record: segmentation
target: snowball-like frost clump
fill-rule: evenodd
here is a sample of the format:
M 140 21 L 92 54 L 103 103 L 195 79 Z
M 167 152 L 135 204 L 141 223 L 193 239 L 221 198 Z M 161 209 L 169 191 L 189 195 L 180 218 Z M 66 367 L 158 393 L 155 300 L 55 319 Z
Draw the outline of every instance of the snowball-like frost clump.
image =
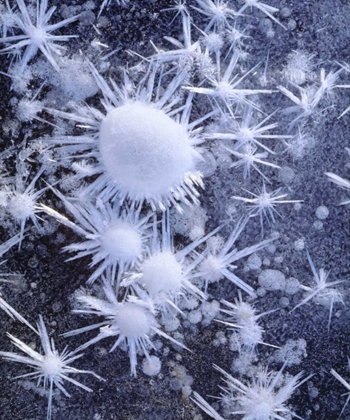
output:
M 116 259 L 124 260 L 127 264 L 135 261 L 142 252 L 142 240 L 141 235 L 137 229 L 137 228 L 126 222 L 122 221 L 118 221 L 107 229 L 102 236 L 101 244 L 103 250 Z
M 133 199 L 137 200 L 143 197 L 151 200 L 155 197 L 169 194 L 169 189 L 175 188 L 182 183 L 186 173 L 193 171 L 195 167 L 194 156 L 189 137 L 184 127 L 173 120 L 161 110 L 156 109 L 139 102 L 124 105 L 113 109 L 102 122 L 99 135 L 99 147 L 103 163 L 107 171 L 117 185 Z
M 34 215 L 35 211 L 35 202 L 32 196 L 27 194 L 17 194 L 12 197 L 9 202 L 8 209 L 9 213 L 18 221 L 25 220 Z
M 149 293 L 153 295 L 161 291 L 167 292 L 178 291 L 181 289 L 182 281 L 182 270 L 181 266 L 170 252 L 163 252 L 152 256 L 142 264 L 142 275 L 141 282 Z
M 63 365 L 62 361 L 59 356 L 58 354 L 48 354 L 43 357 L 42 366 L 42 370 L 48 375 L 59 375 L 62 369 Z
M 258 279 L 259 285 L 269 291 L 284 290 L 285 288 L 285 282 L 286 282 L 284 274 L 281 271 L 277 270 L 270 269 L 266 269 L 261 272 Z
M 115 318 L 121 334 L 130 339 L 137 339 L 145 335 L 149 334 L 152 324 L 153 320 L 153 316 L 143 307 L 134 303 L 130 303 L 128 302 L 118 310 Z
M 221 268 L 222 270 L 222 264 L 220 260 L 217 256 L 213 255 L 209 255 L 203 262 L 200 267 L 202 271 L 206 273 L 207 277 L 210 277 L 210 282 L 217 282 L 221 280 L 224 276 L 222 273 Z

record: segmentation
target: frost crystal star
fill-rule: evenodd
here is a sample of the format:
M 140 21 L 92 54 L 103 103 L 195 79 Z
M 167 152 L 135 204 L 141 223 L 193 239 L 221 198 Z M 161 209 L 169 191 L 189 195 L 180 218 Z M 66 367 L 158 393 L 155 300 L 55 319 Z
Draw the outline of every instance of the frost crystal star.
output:
M 150 233 L 148 233 L 150 213 L 144 217 L 140 216 L 141 208 L 135 209 L 122 208 L 118 205 L 112 205 L 108 203 L 95 203 L 87 202 L 84 206 L 77 204 L 73 204 L 57 190 L 52 188 L 55 193 L 62 201 L 67 209 L 76 219 L 76 223 L 70 220 L 62 214 L 44 205 L 38 207 L 61 223 L 70 228 L 85 239 L 81 242 L 74 243 L 64 247 L 64 251 L 77 253 L 67 261 L 71 261 L 86 256 L 92 256 L 92 261 L 89 266 L 96 268 L 87 281 L 90 285 L 104 273 L 108 279 L 112 284 L 116 279 L 116 286 L 119 287 L 120 280 L 123 273 L 138 266 L 146 249 L 146 242 Z
M 253 378 L 251 383 L 246 384 L 233 377 L 215 364 L 214 366 L 223 376 L 226 386 L 222 388 L 223 392 L 218 399 L 233 404 L 237 407 L 236 411 L 229 413 L 234 416 L 239 415 L 242 420 L 279 420 L 290 419 L 293 417 L 301 418 L 288 408 L 285 403 L 291 396 L 294 391 L 314 375 L 310 375 L 302 380 L 303 372 L 301 372 L 289 379 L 283 378 L 283 373 L 284 365 L 279 372 L 268 372 L 265 368 L 257 372 L 257 379 Z M 195 391 L 193 401 L 211 417 L 216 420 L 225 420 L 199 395 Z
M 272 238 L 259 242 L 259 243 L 241 250 L 234 248 L 235 243 L 246 225 L 249 218 L 245 218 L 238 222 L 224 245 L 220 248 L 216 249 L 209 246 L 207 248 L 203 253 L 203 261 L 199 267 L 196 277 L 202 278 L 205 282 L 205 292 L 207 292 L 208 285 L 211 283 L 217 282 L 224 278 L 226 278 L 250 295 L 254 296 L 254 289 L 232 272 L 237 267 L 233 264 L 239 260 L 256 252 L 264 248 L 272 241 L 277 238 Z
M 82 127 L 91 129 L 91 133 L 77 137 L 65 136 L 54 138 L 51 143 L 58 144 L 65 160 L 70 153 L 74 159 L 78 154 L 86 152 L 90 149 L 98 162 L 89 175 L 100 175 L 85 191 L 93 196 L 97 195 L 103 201 L 119 199 L 121 203 L 127 199 L 133 205 L 146 202 L 150 204 L 153 210 L 159 209 L 164 210 L 172 204 L 181 212 L 180 202 L 190 205 L 199 203 L 197 186 L 203 186 L 201 174 L 196 168 L 201 156 L 195 146 L 203 141 L 197 134 L 197 126 L 212 114 L 211 113 L 197 121 L 189 122 L 193 93 L 188 95 L 185 104 L 179 105 L 181 87 L 186 77 L 186 73 L 180 73 L 169 80 L 164 74 L 161 65 L 151 63 L 146 75 L 136 88 L 125 72 L 124 77 L 124 86 L 118 86 L 112 81 L 112 89 L 91 64 L 91 69 L 102 92 L 103 98 L 101 102 L 105 109 L 106 115 L 94 108 L 84 106 L 77 108 L 77 112 L 71 113 L 57 111 L 52 109 L 48 110 L 54 115 L 84 124 Z M 160 86 L 164 86 L 164 93 L 160 92 Z
M 191 6 L 200 13 L 206 16 L 209 21 L 204 31 L 207 32 L 214 27 L 217 30 L 222 30 L 226 26 L 230 27 L 229 23 L 229 19 L 233 19 L 236 15 L 235 11 L 229 7 L 229 3 L 222 0 L 197 0 L 198 6 L 200 7 Z
M 27 166 L 22 162 L 19 159 L 16 166 L 17 172 L 15 181 L 15 185 L 11 186 L 6 195 L 6 209 L 10 217 L 14 219 L 16 223 L 20 225 L 20 232 L 19 249 L 21 249 L 21 245 L 24 235 L 26 224 L 29 218 L 33 223 L 38 231 L 40 231 L 40 226 L 37 220 L 37 213 L 36 202 L 46 189 L 35 190 L 35 184 L 42 174 L 44 170 L 42 167 L 27 186 L 25 185 L 28 177 L 27 170 Z
M 193 253 L 194 249 L 219 230 L 217 229 L 202 238 L 199 238 L 177 252 L 174 248 L 172 234 L 170 227 L 169 213 L 165 212 L 162 218 L 162 228 L 161 239 L 158 236 L 155 218 L 152 238 L 148 255 L 141 264 L 139 270 L 123 280 L 122 286 L 131 287 L 139 297 L 146 301 L 151 303 L 162 316 L 162 322 L 164 323 L 173 318 L 175 313 L 182 313 L 177 304 L 182 300 L 187 300 L 187 296 L 190 295 L 201 300 L 206 298 L 205 294 L 200 290 L 191 282 L 192 278 L 196 277 L 195 271 L 202 259 L 201 255 L 195 257 L 190 262 L 188 257 Z
M 47 12 L 48 0 L 37 1 L 36 22 L 34 23 L 27 7 L 23 0 L 16 0 L 20 11 L 20 15 L 15 13 L 13 15 L 14 28 L 22 31 L 23 35 L 13 35 L 0 38 L 1 43 L 9 43 L 13 44 L 1 50 L 2 53 L 14 51 L 18 53 L 21 48 L 27 47 L 20 62 L 20 67 L 17 76 L 21 75 L 29 62 L 37 53 L 39 49 L 56 70 L 59 71 L 59 67 L 54 57 L 56 55 L 61 55 L 62 46 L 55 43 L 58 41 L 67 41 L 71 38 L 76 37 L 76 35 L 53 35 L 50 33 L 77 20 L 80 16 L 73 16 L 55 24 L 48 23 L 54 12 L 57 7 L 51 7 Z
M 307 292 L 306 297 L 298 304 L 291 310 L 293 311 L 311 300 L 316 300 L 317 302 L 329 307 L 329 312 L 328 323 L 327 327 L 329 332 L 330 328 L 331 320 L 334 303 L 340 303 L 344 304 L 343 298 L 341 292 L 332 287 L 341 283 L 345 282 L 345 280 L 336 280 L 331 282 L 327 282 L 329 272 L 327 272 L 323 269 L 320 269 L 318 273 L 314 264 L 308 251 L 307 252 L 307 256 L 314 278 L 315 284 L 311 287 L 302 285 L 299 287 Z
M 92 390 L 74 379 L 69 377 L 70 374 L 83 373 L 91 374 L 100 379 L 100 377 L 91 371 L 77 369 L 70 366 L 70 363 L 83 356 L 83 354 L 75 354 L 75 352 L 68 352 L 66 347 L 60 355 L 56 349 L 53 340 L 50 341 L 45 325 L 40 315 L 37 326 L 44 354 L 38 353 L 29 346 L 17 338 L 8 333 L 8 335 L 14 345 L 26 355 L 26 356 L 11 352 L 5 352 L 1 351 L 0 354 L 5 360 L 13 361 L 27 365 L 34 369 L 34 372 L 29 373 L 18 376 L 15 378 L 31 378 L 38 379 L 38 387 L 43 380 L 44 389 L 49 387 L 48 400 L 48 407 L 47 420 L 51 419 L 53 389 L 54 385 L 68 397 L 70 397 L 70 395 L 63 386 L 63 381 L 69 382 L 91 393 Z
M 243 190 L 252 195 L 252 197 L 248 198 L 237 196 L 231 197 L 235 200 L 241 201 L 249 204 L 249 214 L 252 216 L 259 216 L 260 218 L 261 230 L 263 236 L 264 233 L 264 218 L 267 220 L 268 224 L 275 223 L 274 213 L 281 217 L 282 217 L 275 207 L 280 204 L 297 203 L 301 203 L 303 200 L 284 200 L 289 194 L 280 194 L 281 188 L 278 189 L 272 192 L 268 192 L 264 182 L 259 194 L 255 194 L 249 191 L 242 188 Z
M 271 19 L 275 21 L 278 24 L 285 29 L 288 29 L 272 15 L 275 13 L 279 11 L 279 9 L 266 4 L 261 2 L 258 0 L 243 0 L 242 3 L 244 3 L 240 10 L 237 12 L 237 16 L 241 16 L 244 11 L 249 7 L 251 8 L 254 7 L 258 9 Z
M 128 352 L 130 361 L 131 373 L 136 378 L 137 354 L 144 354 L 149 361 L 150 359 L 149 350 L 155 348 L 151 338 L 155 335 L 160 336 L 184 348 L 186 348 L 183 344 L 177 341 L 161 330 L 155 318 L 155 312 L 149 304 L 140 300 L 133 296 L 129 296 L 127 301 L 119 302 L 115 292 L 110 284 L 105 281 L 100 291 L 104 293 L 106 298 L 102 299 L 92 296 L 81 295 L 76 299 L 84 306 L 79 310 L 74 310 L 75 313 L 96 314 L 105 318 L 102 322 L 71 331 L 64 334 L 65 337 L 83 333 L 95 329 L 100 328 L 98 335 L 79 347 L 76 351 L 80 351 L 108 337 L 116 337 L 116 340 L 109 352 L 113 351 L 118 347 Z

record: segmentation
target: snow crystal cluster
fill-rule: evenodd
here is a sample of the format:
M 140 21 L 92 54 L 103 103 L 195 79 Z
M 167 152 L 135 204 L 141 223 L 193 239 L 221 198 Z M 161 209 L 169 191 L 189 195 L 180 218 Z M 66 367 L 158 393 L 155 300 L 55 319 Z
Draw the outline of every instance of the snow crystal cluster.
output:
M 294 165 L 302 165 L 319 145 L 314 133 L 327 117 L 341 122 L 350 108 L 337 112 L 337 94 L 347 87 L 348 64 L 326 61 L 300 47 L 288 48 L 281 63 L 273 43 L 273 37 L 292 38 L 297 25 L 286 2 L 280 10 L 274 0 L 181 0 L 152 2 L 120 0 L 89 1 L 83 4 L 51 5 L 49 0 L 0 0 L 0 67 L 4 93 L 0 163 L 0 225 L 4 239 L 0 249 L 4 260 L 1 304 L 8 327 L 27 330 L 23 341 L 11 333 L 2 341 L 0 355 L 4 360 L 25 365 L 17 377 L 24 381 L 35 379 L 48 398 L 47 419 L 61 418 L 55 405 L 56 389 L 69 398 L 71 384 L 90 392 L 125 374 L 120 361 L 128 360 L 130 381 L 181 392 L 194 420 L 206 415 L 215 419 L 269 420 L 308 416 L 305 402 L 291 406 L 288 401 L 296 390 L 309 386 L 314 399 L 318 393 L 310 379 L 319 373 L 309 368 L 288 373 L 288 369 L 307 358 L 308 337 L 292 334 L 293 319 L 302 318 L 309 306 L 317 308 L 320 326 L 329 335 L 345 304 L 344 279 L 313 264 L 317 248 L 310 249 L 311 235 L 322 234 L 332 215 L 331 203 L 314 203 L 301 194 L 305 186 Z M 19 270 L 11 262 L 28 258 L 28 266 L 39 271 L 40 258 L 54 261 L 62 250 L 76 287 L 71 290 L 58 273 L 46 291 L 44 280 L 30 281 L 32 296 L 39 281 L 42 297 L 60 288 L 59 298 L 52 307 L 30 302 L 34 316 L 16 296 L 13 272 Z M 140 22 L 149 17 L 165 26 L 170 33 L 125 46 L 117 31 L 137 27 L 131 20 L 132 12 Z M 196 371 L 204 371 L 204 361 L 221 374 L 224 382 L 214 401 Z M 92 371 L 87 367 L 92 353 L 110 361 L 108 372 Z M 336 174 L 328 166 L 327 175 L 332 182 L 350 191 L 350 182 Z M 349 390 L 350 385 L 337 371 L 328 369 L 328 380 L 335 378 Z M 88 386 L 74 378 L 76 374 L 95 377 Z M 62 299 L 70 300 L 72 315 L 63 308 Z M 312 207 L 312 221 L 308 220 L 305 207 Z M 53 331 L 60 337 L 58 347 L 51 337 Z M 250 54 L 258 44 L 261 57 Z M 34 247 L 42 254 L 29 259 Z M 298 227 L 288 231 L 289 218 Z M 327 181 L 324 187 L 335 193 Z M 225 360 L 213 358 L 225 353 Z M 31 325 L 38 316 L 37 328 Z M 312 227 L 306 232 L 305 221 Z

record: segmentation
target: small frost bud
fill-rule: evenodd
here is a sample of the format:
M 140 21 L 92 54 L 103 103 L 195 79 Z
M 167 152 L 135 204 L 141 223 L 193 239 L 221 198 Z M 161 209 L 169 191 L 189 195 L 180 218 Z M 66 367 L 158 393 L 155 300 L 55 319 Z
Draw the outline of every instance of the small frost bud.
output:
M 290 302 L 288 298 L 286 297 L 282 297 L 281 299 L 280 297 L 279 304 L 281 308 L 285 308 L 288 307 L 288 306 Z
M 172 319 L 166 320 L 165 324 L 164 322 L 164 327 L 167 332 L 171 332 L 175 331 L 179 328 L 180 324 L 180 321 L 175 317 L 170 318 Z
M 209 52 L 219 52 L 222 48 L 224 44 L 224 41 L 221 35 L 217 33 L 213 32 L 212 33 L 205 35 L 205 36 L 202 40 L 203 45 L 207 48 Z
M 286 279 L 285 292 L 286 294 L 293 295 L 296 293 L 300 290 L 300 281 L 295 278 L 291 277 L 291 278 Z
M 287 24 L 287 29 L 290 31 L 292 31 L 296 29 L 297 25 L 296 21 L 294 19 L 290 19 Z
M 295 173 L 293 169 L 289 167 L 281 167 L 281 169 L 279 171 L 279 180 L 285 184 L 291 184 L 295 177 Z
M 282 263 L 284 259 L 282 255 L 279 255 L 275 257 L 274 260 L 275 264 L 282 264 Z
M 142 370 L 145 375 L 150 376 L 154 376 L 158 374 L 160 372 L 161 368 L 161 362 L 159 358 L 155 356 L 151 356 L 148 358 L 144 358 L 142 365 Z
M 323 205 L 322 205 L 317 208 L 315 213 L 317 218 L 320 220 L 324 220 L 328 217 L 329 213 L 329 211 L 327 207 Z
M 220 310 L 220 304 L 218 301 L 214 300 L 210 302 L 204 301 L 201 307 L 201 309 L 204 317 L 208 319 L 212 319 L 214 318 L 219 314 Z
M 262 297 L 266 296 L 266 289 L 262 287 L 258 287 L 260 288 L 257 288 L 256 293 L 258 297 Z
M 192 310 L 188 315 L 188 319 L 191 324 L 198 324 L 202 319 L 202 314 L 200 310 Z
M 296 251 L 300 251 L 304 249 L 305 245 L 305 243 L 303 239 L 300 239 L 296 240 L 293 244 L 293 246 Z
M 315 55 L 308 54 L 302 51 L 295 50 L 288 55 L 288 61 L 287 65 L 284 70 L 284 77 L 289 81 L 299 86 L 306 82 L 309 77 L 313 67 L 312 61 Z
M 285 282 L 286 284 L 285 276 L 281 271 L 270 269 L 264 269 L 260 274 L 258 278 L 259 285 L 269 291 L 284 290 L 285 288 Z
M 247 263 L 248 268 L 251 270 L 259 270 L 262 264 L 262 261 L 260 257 L 256 254 L 251 254 L 253 255 L 249 256 Z
M 280 10 L 280 14 L 283 18 L 287 18 L 291 16 L 291 12 L 292 13 L 290 8 L 286 7 L 282 7 Z
M 192 393 L 192 388 L 190 386 L 186 385 L 187 386 L 182 387 L 182 394 L 183 398 L 188 399 L 189 397 Z
M 310 386 L 308 390 L 308 391 L 310 398 L 314 398 L 318 397 L 319 393 L 318 389 L 316 387 L 312 386 Z
M 269 29 L 266 33 L 266 37 L 270 39 L 274 38 L 275 34 L 275 32 L 273 28 Z
M 267 247 L 266 248 L 267 252 L 271 254 L 274 254 L 276 251 L 276 246 L 273 244 L 271 244 Z
M 205 232 L 204 228 L 202 226 L 196 225 L 189 231 L 189 236 L 190 240 L 195 241 L 195 240 L 200 238 L 204 236 Z
M 275 352 L 274 357 L 275 361 L 279 363 L 284 363 L 288 366 L 296 365 L 300 364 L 303 358 L 307 357 L 306 346 L 306 341 L 303 339 L 293 340 L 289 339 L 284 346 Z
M 323 224 L 320 220 L 316 220 L 313 224 L 313 228 L 316 230 L 322 230 L 323 228 Z

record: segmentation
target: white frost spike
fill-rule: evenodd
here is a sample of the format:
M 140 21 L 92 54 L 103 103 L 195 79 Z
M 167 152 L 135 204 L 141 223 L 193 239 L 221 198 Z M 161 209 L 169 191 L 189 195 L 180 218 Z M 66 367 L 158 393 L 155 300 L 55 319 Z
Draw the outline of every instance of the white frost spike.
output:
M 346 387 L 348 391 L 350 391 L 350 384 L 340 375 L 333 369 L 331 369 L 330 373 L 340 382 Z M 345 403 L 339 416 L 339 418 L 341 417 L 350 399 L 350 392 L 349 392 L 348 392 L 343 395 L 348 395 L 347 399 Z
M 22 316 L 10 305 L 0 296 L 0 308 L 6 312 L 8 316 L 9 316 L 13 319 L 16 319 L 26 325 L 31 329 L 38 334 L 37 330 Z
M 243 0 L 244 4 L 238 12 L 237 11 L 237 16 L 240 16 L 249 6 L 250 8 L 254 7 L 258 9 L 264 13 L 267 16 L 278 24 L 287 31 L 287 28 L 273 16 L 273 13 L 275 13 L 279 11 L 279 9 L 271 6 L 267 4 L 263 3 L 258 0 Z
M 258 323 L 257 321 L 262 317 L 277 310 L 273 310 L 267 311 L 257 315 L 254 307 L 248 303 L 243 301 L 240 289 L 238 292 L 239 299 L 235 299 L 235 304 L 222 299 L 221 303 L 225 305 L 228 309 L 220 309 L 220 311 L 229 316 L 223 320 L 215 320 L 218 322 L 238 330 L 239 343 L 243 346 L 244 349 L 250 350 L 254 350 L 257 344 L 261 344 L 276 348 L 280 347 L 265 343 L 262 340 L 262 334 L 264 331 Z
M 162 62 L 171 62 L 176 60 L 180 60 L 186 59 L 193 60 L 201 54 L 200 41 L 192 42 L 191 29 L 191 17 L 184 12 L 182 15 L 183 37 L 183 41 L 182 42 L 172 37 L 165 36 L 164 38 L 173 45 L 178 48 L 174 50 L 165 50 L 167 51 L 160 50 L 155 46 L 156 54 L 152 58 L 156 60 L 160 60 Z
M 98 18 L 100 16 L 106 6 L 109 6 L 110 4 L 113 0 L 103 0 L 98 14 Z M 118 5 L 126 6 L 129 1 L 130 0 L 115 0 L 115 1 Z
M 281 167 L 264 159 L 268 158 L 268 152 L 257 152 L 257 147 L 252 145 L 246 144 L 240 152 L 224 147 L 228 152 L 239 159 L 230 165 L 230 168 L 243 167 L 243 175 L 244 179 L 250 178 L 251 168 L 255 170 L 261 175 L 263 179 L 269 183 L 271 183 L 270 181 L 259 168 L 257 164 L 263 165 L 277 169 Z
M 282 375 L 285 365 L 277 372 L 268 372 L 266 368 L 257 373 L 257 379 L 253 378 L 252 383 L 247 385 L 233 377 L 218 366 L 213 366 L 222 374 L 228 387 L 222 389 L 238 403 L 237 411 L 230 413 L 233 415 L 239 414 L 245 416 L 241 419 L 258 420 L 283 419 L 278 413 L 283 413 L 300 418 L 292 411 L 285 404 L 295 390 L 312 377 L 314 375 L 310 375 L 302 380 L 303 372 L 301 372 L 289 379 L 285 380 L 281 387 Z
M 229 19 L 233 19 L 236 15 L 235 11 L 229 7 L 229 2 L 222 0 L 196 0 L 199 7 L 192 6 L 192 8 L 196 10 L 200 13 L 206 16 L 209 22 L 205 28 L 204 31 L 208 33 L 213 27 L 215 31 L 220 32 L 226 27 L 230 28 Z
M 350 181 L 347 180 L 335 174 L 328 172 L 326 174 L 331 180 L 333 182 L 345 189 L 349 189 L 350 191 Z
M 278 127 L 278 123 L 271 123 L 264 125 L 267 121 L 271 119 L 277 111 L 269 115 L 258 123 L 255 123 L 253 116 L 253 106 L 250 104 L 245 107 L 241 123 L 233 130 L 226 133 L 211 133 L 205 137 L 211 139 L 231 140 L 235 140 L 236 142 L 234 150 L 239 151 L 247 145 L 254 147 L 260 147 L 270 154 L 276 154 L 272 150 L 263 143 L 262 140 L 267 139 L 280 139 L 280 140 L 292 138 L 294 136 L 288 135 L 268 134 L 269 131 Z M 230 108 L 230 110 L 230 114 L 234 120 L 235 118 Z
M 290 129 L 296 124 L 308 118 L 314 113 L 315 113 L 324 96 L 331 96 L 333 90 L 337 87 L 336 82 L 342 69 L 335 72 L 331 71 L 326 75 L 325 70 L 322 68 L 320 72 L 320 83 L 306 88 L 297 85 L 291 82 L 290 83 L 294 88 L 298 90 L 300 94 L 300 98 L 296 96 L 293 92 L 282 86 L 278 86 L 279 91 L 289 98 L 295 105 L 288 107 L 283 111 L 287 114 L 298 113 L 298 114 L 289 125 Z
M 202 397 L 196 392 L 194 392 L 193 395 L 194 398 L 191 398 L 202 410 L 212 418 L 215 420 L 226 420 L 218 414 L 210 405 L 210 404 L 205 401 L 203 397 Z
M 187 0 L 174 0 L 174 4 L 173 7 L 166 8 L 161 10 L 162 12 L 169 11 L 176 11 L 176 13 L 174 17 L 169 24 L 170 26 L 174 21 L 179 15 L 183 17 L 185 16 L 189 16 L 189 12 L 187 8 L 186 3 Z
M 22 242 L 23 236 L 20 232 L 19 234 L 17 234 L 5 242 L 0 245 L 0 256 L 4 255 L 10 249 L 15 245 Z
M 335 174 L 330 172 L 326 172 L 325 175 L 334 183 L 344 189 L 350 191 L 350 181 L 341 177 Z M 346 200 L 342 202 L 341 201 L 340 205 L 346 205 L 350 203 L 350 200 Z
M 235 69 L 237 71 L 238 64 L 241 54 L 239 50 L 234 50 L 230 60 L 226 67 L 224 66 L 220 59 L 220 55 L 216 57 L 216 63 L 217 71 L 215 75 L 206 77 L 208 83 L 203 86 L 210 85 L 207 87 L 186 87 L 186 89 L 199 94 L 203 94 L 223 102 L 229 111 L 230 112 L 233 104 L 237 104 L 252 105 L 255 109 L 257 106 L 247 98 L 260 93 L 273 93 L 273 90 L 255 89 L 245 89 L 240 87 L 242 82 L 252 73 L 253 73 L 260 64 L 259 63 L 251 69 L 239 77 L 238 73 L 234 73 Z

